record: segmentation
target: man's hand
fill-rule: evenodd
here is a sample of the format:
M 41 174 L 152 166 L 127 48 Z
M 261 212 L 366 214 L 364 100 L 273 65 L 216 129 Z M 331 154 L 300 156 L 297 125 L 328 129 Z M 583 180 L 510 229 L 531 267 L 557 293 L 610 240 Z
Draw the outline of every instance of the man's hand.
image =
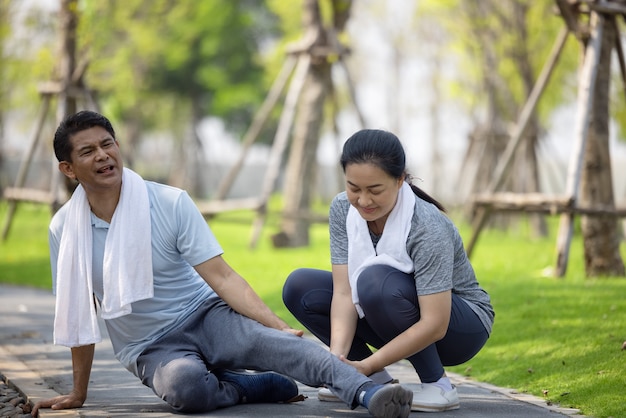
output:
M 282 331 L 287 332 L 299 337 L 302 337 L 304 334 L 303 330 L 294 329 L 290 328 L 283 328 Z
M 50 408 L 54 410 L 68 409 L 75 408 L 80 408 L 84 404 L 85 398 L 73 392 L 67 395 L 63 395 L 48 399 L 37 402 L 33 408 L 31 414 L 34 418 L 38 416 L 38 410 L 42 408 Z

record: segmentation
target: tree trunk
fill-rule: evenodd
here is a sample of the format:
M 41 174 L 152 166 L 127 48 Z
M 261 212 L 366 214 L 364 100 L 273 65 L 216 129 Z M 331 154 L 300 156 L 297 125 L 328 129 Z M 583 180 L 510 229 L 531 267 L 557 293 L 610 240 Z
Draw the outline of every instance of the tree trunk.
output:
M 331 65 L 325 56 L 313 56 L 298 104 L 291 147 L 284 180 L 284 199 L 283 217 L 281 221 L 281 231 L 272 237 L 275 247 L 299 247 L 309 245 L 309 235 L 310 219 L 305 215 L 309 212 L 317 178 L 317 166 L 316 155 L 324 119 L 324 104 L 331 89 Z M 303 18 L 307 39 L 313 39 L 313 46 L 332 46 L 323 27 L 319 7 L 317 0 L 305 0 Z M 345 25 L 345 9 L 343 9 L 344 17 L 340 29 Z
M 529 193 L 533 193 L 540 192 L 539 168 L 538 164 L 537 151 L 540 138 L 539 136 L 540 126 L 536 113 L 532 113 L 525 132 L 525 139 L 521 161 L 521 172 L 526 175 L 519 177 L 522 183 L 518 185 L 518 191 Z M 526 23 L 529 7 L 528 3 L 513 3 L 514 12 L 513 17 L 521 42 L 519 42 L 516 49 L 515 60 L 520 73 L 525 93 L 525 97 L 530 97 L 535 82 L 528 49 L 529 41 L 528 27 Z M 537 214 L 530 214 L 529 219 L 532 230 L 535 236 L 542 237 L 547 236 L 547 225 L 544 216 Z
M 78 109 L 75 97 L 68 93 L 68 89 L 74 84 L 73 76 L 76 69 L 76 51 L 78 19 L 78 0 L 61 0 L 59 14 L 59 72 L 58 77 L 62 87 L 57 99 L 57 111 L 56 118 L 58 124 L 66 117 L 77 112 Z M 68 195 L 72 194 L 79 183 L 63 175 L 55 168 L 52 175 L 62 178 L 63 183 Z M 57 202 L 55 198 L 51 208 L 53 214 L 60 208 L 61 202 Z
M 611 163 L 609 149 L 609 102 L 611 70 L 611 53 L 617 35 L 607 16 L 604 20 L 603 36 L 593 100 L 593 107 L 590 122 L 584 160 L 581 185 L 580 205 L 593 206 L 615 207 L 611 171 Z M 582 232 L 584 240 L 584 248 L 585 268 L 587 277 L 604 276 L 610 275 L 619 276 L 625 276 L 625 268 L 620 253 L 619 219 L 615 216 L 582 216 Z

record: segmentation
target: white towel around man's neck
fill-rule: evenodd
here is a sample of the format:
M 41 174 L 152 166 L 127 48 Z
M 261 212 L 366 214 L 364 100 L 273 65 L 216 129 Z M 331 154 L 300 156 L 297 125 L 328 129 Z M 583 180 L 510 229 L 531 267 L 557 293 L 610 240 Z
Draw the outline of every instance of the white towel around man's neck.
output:
M 131 303 L 153 297 L 153 285 L 150 208 L 147 188 L 144 180 L 131 170 L 124 167 L 120 199 L 112 218 L 105 243 L 103 266 L 103 299 L 101 303 L 101 315 L 105 320 L 129 314 L 132 310 Z M 54 343 L 70 347 L 86 345 L 101 341 L 93 293 L 92 272 L 92 258 L 93 250 L 91 216 L 91 209 L 84 189 L 79 185 L 74 192 L 68 206 L 58 255 L 56 285 L 56 301 L 54 331 Z
M 358 278 L 364 269 L 372 265 L 388 265 L 406 273 L 414 271 L 413 263 L 406 250 L 406 243 L 411 226 L 411 220 L 414 212 L 415 202 L 415 194 L 408 183 L 403 182 L 398 194 L 397 200 L 386 221 L 382 235 L 375 249 L 370 236 L 367 221 L 361 217 L 357 209 L 350 205 L 347 217 L 346 224 L 348 240 L 348 271 L 351 288 L 352 298 L 360 318 L 364 318 L 364 313 L 359 304 L 357 285 Z

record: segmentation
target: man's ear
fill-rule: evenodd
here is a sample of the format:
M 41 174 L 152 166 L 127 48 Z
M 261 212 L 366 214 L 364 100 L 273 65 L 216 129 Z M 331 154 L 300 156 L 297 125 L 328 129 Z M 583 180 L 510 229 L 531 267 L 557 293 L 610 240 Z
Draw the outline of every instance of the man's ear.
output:
M 66 161 L 61 161 L 58 166 L 59 170 L 67 177 L 73 180 L 76 180 L 76 177 L 73 171 L 73 167 L 72 167 L 71 163 L 70 163 Z

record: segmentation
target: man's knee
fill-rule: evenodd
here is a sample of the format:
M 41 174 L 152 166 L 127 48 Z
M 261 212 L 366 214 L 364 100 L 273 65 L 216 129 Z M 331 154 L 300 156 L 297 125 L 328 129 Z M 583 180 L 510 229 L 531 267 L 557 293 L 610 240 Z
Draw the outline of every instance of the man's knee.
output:
M 198 361 L 186 358 L 181 358 L 173 360 L 157 369 L 153 381 L 155 393 L 177 411 L 182 412 L 204 412 L 216 409 L 216 404 L 213 396 L 217 391 L 218 380 L 210 374 Z

